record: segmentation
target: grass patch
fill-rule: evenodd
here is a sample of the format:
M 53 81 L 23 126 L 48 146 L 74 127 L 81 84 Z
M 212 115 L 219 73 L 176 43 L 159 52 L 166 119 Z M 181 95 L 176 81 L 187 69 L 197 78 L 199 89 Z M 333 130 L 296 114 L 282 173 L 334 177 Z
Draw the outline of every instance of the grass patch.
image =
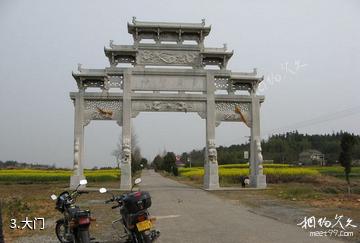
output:
M 277 193 L 278 198 L 294 200 L 315 199 L 320 199 L 326 197 L 323 193 L 318 191 L 314 186 L 310 184 L 292 183 L 290 184 L 278 186 L 277 190 L 275 190 L 269 193 Z
M 344 172 L 344 168 L 340 166 L 331 166 L 327 167 L 312 167 L 315 169 L 321 173 L 321 174 L 326 175 L 342 178 L 344 178 L 345 177 Z M 352 167 L 350 175 L 350 177 L 355 178 L 360 178 L 360 167 Z

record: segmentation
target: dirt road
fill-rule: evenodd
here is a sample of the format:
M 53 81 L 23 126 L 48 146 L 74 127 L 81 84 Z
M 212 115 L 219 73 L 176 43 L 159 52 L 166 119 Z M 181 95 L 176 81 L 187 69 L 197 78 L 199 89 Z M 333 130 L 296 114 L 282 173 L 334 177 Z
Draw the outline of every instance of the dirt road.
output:
M 162 176 L 152 171 L 143 171 L 141 189 L 149 191 L 152 197 L 152 206 L 149 212 L 158 218 L 156 226 L 161 231 L 161 235 L 157 242 L 162 243 L 202 243 L 243 243 L 282 242 L 286 243 L 315 242 L 342 242 L 324 237 L 310 237 L 308 231 L 302 229 L 294 223 L 286 224 L 272 218 L 260 215 L 242 204 L 234 204 L 229 200 L 221 198 L 209 192 L 188 186 Z M 119 210 L 112 210 L 109 205 L 103 203 L 110 196 L 94 192 L 86 195 L 78 202 L 81 208 L 89 208 L 97 220 L 91 227 L 91 234 L 98 242 L 122 242 L 116 234 L 117 230 L 111 227 L 111 221 L 119 218 Z M 53 231 L 55 219 L 51 219 L 45 231 L 36 233 L 31 236 L 18 238 L 16 242 L 57 242 Z M 344 240 L 340 236 L 338 240 Z
M 158 242 L 187 242 L 205 242 L 222 242 L 240 242 L 244 243 L 249 242 L 284 242 L 288 243 L 311 242 L 337 242 L 325 237 L 310 237 L 308 232 L 295 225 L 285 224 L 270 218 L 255 214 L 245 206 L 232 204 L 228 201 L 215 196 L 208 192 L 187 186 L 161 176 L 151 171 L 143 172 L 141 188 L 150 192 L 153 198 L 153 205 L 151 209 L 151 213 L 159 217 L 158 226 L 161 232 L 161 236 Z

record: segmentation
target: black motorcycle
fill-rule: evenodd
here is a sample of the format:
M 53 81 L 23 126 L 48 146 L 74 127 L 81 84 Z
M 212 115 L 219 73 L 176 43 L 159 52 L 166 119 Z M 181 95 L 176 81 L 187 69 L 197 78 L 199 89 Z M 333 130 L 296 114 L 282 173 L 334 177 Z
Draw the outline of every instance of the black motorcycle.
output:
M 83 194 L 88 192 L 78 190 L 81 185 L 86 185 L 88 180 L 81 180 L 80 183 L 75 190 L 71 192 L 65 191 L 61 193 L 58 197 L 55 194 L 51 195 L 51 199 L 56 201 L 56 205 L 55 209 L 61 212 L 64 216 L 63 218 L 56 221 L 56 225 L 55 229 L 56 235 L 60 242 L 65 243 L 86 243 L 90 242 L 89 227 L 92 220 L 90 216 L 90 210 L 82 210 L 77 206 L 75 205 L 76 199 L 79 195 Z
M 111 207 L 113 208 L 111 209 L 120 208 L 121 218 L 112 222 L 113 226 L 117 222 L 121 222 L 123 225 L 125 233 L 125 237 L 127 237 L 128 242 L 139 243 L 148 243 L 152 242 L 159 237 L 160 233 L 159 231 L 154 229 L 155 218 L 151 217 L 147 209 L 151 206 L 151 198 L 149 193 L 144 191 L 140 191 L 132 192 L 134 186 L 141 183 L 141 179 L 137 178 L 130 192 L 119 196 L 114 196 L 111 192 L 112 198 L 104 202 L 106 203 L 115 202 L 118 204 Z M 101 188 L 99 193 L 103 193 L 107 192 L 106 188 Z

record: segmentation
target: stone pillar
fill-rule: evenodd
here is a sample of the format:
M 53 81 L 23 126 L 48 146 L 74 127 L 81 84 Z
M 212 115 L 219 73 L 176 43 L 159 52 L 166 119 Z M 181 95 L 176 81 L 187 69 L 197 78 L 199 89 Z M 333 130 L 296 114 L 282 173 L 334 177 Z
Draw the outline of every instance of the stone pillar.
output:
M 204 176 L 204 188 L 209 190 L 218 189 L 219 187 L 219 179 L 218 170 L 217 153 L 215 143 L 216 112 L 215 99 L 215 94 L 214 96 L 215 91 L 214 78 L 212 74 L 208 73 L 207 76 L 207 93 L 206 116 L 206 148 L 205 153 Z
M 75 108 L 74 131 L 74 157 L 73 174 L 70 179 L 70 188 L 75 189 L 79 184 L 80 180 L 85 179 L 83 172 L 83 167 L 84 145 L 84 90 L 79 90 L 79 91 L 75 98 Z
M 132 185 L 131 166 L 131 108 L 131 73 L 132 72 L 128 71 L 124 73 L 123 88 L 123 109 L 122 120 L 123 118 L 122 127 L 122 149 L 121 172 L 121 178 L 120 189 L 125 190 L 130 190 Z
M 250 186 L 257 188 L 266 188 L 266 177 L 263 173 L 263 164 L 262 166 L 263 159 L 261 149 L 260 123 L 260 99 L 256 95 L 256 89 L 251 92 L 251 130 L 250 153 Z

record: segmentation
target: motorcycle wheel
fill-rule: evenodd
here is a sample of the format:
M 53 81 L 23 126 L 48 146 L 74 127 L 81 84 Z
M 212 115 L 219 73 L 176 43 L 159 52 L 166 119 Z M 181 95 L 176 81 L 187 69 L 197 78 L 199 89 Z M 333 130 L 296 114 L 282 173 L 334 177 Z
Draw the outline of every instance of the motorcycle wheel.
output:
M 144 243 L 151 243 L 152 241 L 151 240 L 150 233 L 146 234 L 144 233 L 146 232 L 142 232 L 141 235 Z
M 67 227 L 65 221 L 66 220 L 58 220 L 55 227 L 55 232 L 58 239 L 61 243 L 69 243 L 74 242 L 66 237 Z
M 137 232 L 133 234 L 133 238 L 136 238 L 132 240 L 134 241 L 132 242 L 137 243 L 150 243 L 152 242 L 150 236 L 150 234 L 145 234 L 145 232 Z
M 90 242 L 90 238 L 89 231 L 88 229 L 84 230 L 78 229 L 77 235 L 76 239 L 77 238 L 76 242 L 81 243 L 88 243 Z

